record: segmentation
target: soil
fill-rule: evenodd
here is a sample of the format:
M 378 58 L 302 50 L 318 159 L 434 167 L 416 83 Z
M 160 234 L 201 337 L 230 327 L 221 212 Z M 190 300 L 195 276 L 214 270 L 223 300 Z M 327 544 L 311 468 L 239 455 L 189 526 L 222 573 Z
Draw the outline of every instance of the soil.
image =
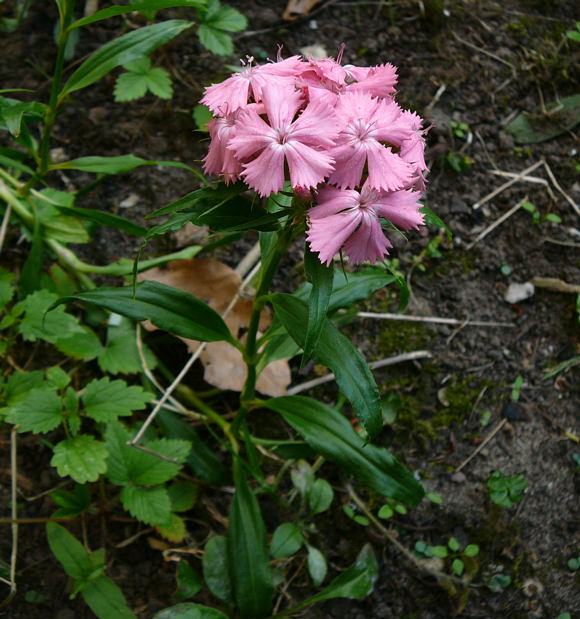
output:
M 316 539 L 336 573 L 351 563 L 364 542 L 371 542 L 380 560 L 380 575 L 372 595 L 363 601 L 334 600 L 305 611 L 307 618 L 336 618 L 557 617 L 561 612 L 580 613 L 579 577 L 566 564 L 580 554 L 578 491 L 578 366 L 545 380 L 546 369 L 579 354 L 580 333 L 575 294 L 537 287 L 532 298 L 511 305 L 503 299 L 508 285 L 543 277 L 580 285 L 578 216 L 570 202 L 580 203 L 578 136 L 570 130 L 549 141 L 520 145 L 503 129 L 514 116 L 579 92 L 580 44 L 563 36 L 580 17 L 576 0 L 426 0 L 422 2 L 322 2 L 305 18 L 285 23 L 281 18 L 286 3 L 279 0 L 229 1 L 247 16 L 250 28 L 236 38 L 236 57 L 221 60 L 201 48 L 194 34 L 185 34 L 164 48 L 155 59 L 172 73 L 176 93 L 169 103 L 150 96 L 130 104 L 113 103 L 113 75 L 73 97 L 55 127 L 55 140 L 67 157 L 126 154 L 198 164 L 208 144 L 196 131 L 190 114 L 205 85 L 220 79 L 239 56 L 272 57 L 280 43 L 286 56 L 318 43 L 334 56 L 345 42 L 344 62 L 367 65 L 390 62 L 399 67 L 399 102 L 423 115 L 433 126 L 428 135 L 430 172 L 426 204 L 444 220 L 454 236 L 450 242 L 433 228 L 412 235 L 393 252 L 412 285 L 411 314 L 508 323 L 510 327 L 430 324 L 359 319 L 346 329 L 370 361 L 418 349 L 429 349 L 433 358 L 375 371 L 383 394 L 394 394 L 402 403 L 399 415 L 378 439 L 421 475 L 427 490 L 444 497 L 441 505 L 427 501 L 405 515 L 397 515 L 393 527 L 401 543 L 412 549 L 418 540 L 445 545 L 450 537 L 480 546 L 472 587 L 454 595 L 417 569 L 373 527 L 362 527 L 344 515 L 340 502 L 348 502 L 343 479 L 326 463 L 322 469 L 339 491 L 332 513 L 316 520 Z M 175 602 L 175 566 L 149 545 L 147 534 L 120 548 L 118 544 L 139 532 L 134 523 L 108 523 L 105 532 L 89 520 L 86 533 L 94 549 L 106 542 L 111 575 L 140 617 L 152 617 L 155 612 Z M 93 617 L 81 600 L 69 600 L 68 580 L 47 548 L 43 525 L 22 525 L 18 557 L 18 594 L 0 617 Z M 2 87 L 32 88 L 36 98 L 48 99 L 48 75 L 54 60 L 53 31 L 56 15 L 51 3 L 37 2 L 18 31 L 3 37 L 0 73 Z M 105 180 L 77 205 L 120 213 L 142 224 L 146 214 L 197 187 L 188 171 L 150 167 Z M 45 518 L 55 507 L 48 496 L 27 500 L 57 486 L 59 479 L 49 465 L 50 449 L 25 436 L 19 440 L 22 518 Z M 101 228 L 90 245 L 80 249 L 83 259 L 102 263 L 135 253 L 138 243 L 122 234 Z M 486 482 L 496 469 L 508 476 L 524 474 L 528 487 L 520 504 L 505 510 L 491 502 Z M 214 510 L 226 514 L 228 505 L 208 490 L 202 503 L 192 511 L 191 547 L 202 545 L 209 526 L 221 532 Z M 118 19 L 83 30 L 74 59 L 79 59 L 119 33 Z M 555 186 L 544 166 L 530 173 L 547 183 L 517 182 L 476 208 L 475 204 L 510 179 L 493 171 L 519 172 L 544 159 L 559 186 Z M 8 514 L 9 430 L 0 428 L 3 517 Z M 523 199 L 534 204 L 542 220 L 535 224 L 530 213 L 521 208 L 479 242 L 478 234 Z M 1 262 L 12 267 L 22 265 L 23 251 L 16 228 L 10 231 Z M 361 309 L 382 312 L 396 310 L 396 293 L 381 291 Z M 304 568 L 288 591 L 281 608 L 309 593 Z M 220 252 L 220 258 L 234 265 L 254 240 Z M 509 574 L 511 584 L 494 592 L 486 585 L 495 574 Z M 7 561 L 11 548 L 9 525 L 2 525 L 1 556 Z M 56 180 L 64 185 L 85 183 L 89 177 L 71 173 Z M 511 386 L 518 375 L 524 379 L 518 402 L 511 403 Z M 457 473 L 457 469 L 499 425 L 496 435 Z M 295 276 L 290 263 L 277 285 L 287 288 Z M 451 122 L 467 124 L 468 140 L 454 134 Z M 378 498 L 358 491 L 376 513 Z M 337 395 L 331 388 L 312 392 L 331 399 Z M 170 242 L 148 248 L 153 253 L 173 247 Z M 123 201 L 134 195 L 134 207 L 122 208 Z M 194 601 L 212 604 L 210 596 L 201 594 Z M 560 223 L 544 219 L 549 213 L 559 216 Z

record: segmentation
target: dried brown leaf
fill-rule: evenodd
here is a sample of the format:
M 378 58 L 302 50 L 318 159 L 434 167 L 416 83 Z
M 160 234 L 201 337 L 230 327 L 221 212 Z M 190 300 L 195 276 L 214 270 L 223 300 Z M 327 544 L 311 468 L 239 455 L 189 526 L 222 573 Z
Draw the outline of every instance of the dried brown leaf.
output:
M 283 20 L 293 20 L 307 16 L 310 12 L 321 0 L 289 0 L 288 4 L 283 15 Z

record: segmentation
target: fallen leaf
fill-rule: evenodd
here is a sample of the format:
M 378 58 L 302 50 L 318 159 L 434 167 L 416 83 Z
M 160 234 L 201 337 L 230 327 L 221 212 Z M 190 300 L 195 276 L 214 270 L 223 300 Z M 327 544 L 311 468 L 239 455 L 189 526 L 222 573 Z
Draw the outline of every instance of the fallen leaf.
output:
M 288 4 L 283 15 L 283 20 L 294 20 L 308 15 L 309 13 L 321 0 L 289 0 Z
M 225 264 L 211 258 L 196 258 L 189 260 L 178 260 L 168 263 L 165 268 L 155 268 L 140 274 L 139 281 L 156 281 L 186 291 L 207 303 L 221 316 L 239 290 L 242 280 L 239 274 Z M 240 351 L 226 342 L 208 342 L 199 357 L 204 367 L 204 380 L 210 384 L 223 390 L 242 391 L 247 375 L 247 368 Z M 256 388 L 260 393 L 273 397 L 284 395 L 291 380 L 290 369 L 286 360 L 279 360 L 271 363 L 262 371 L 257 380 Z M 245 296 L 239 299 L 224 320 L 233 335 L 239 339 L 242 330 L 248 327 L 252 311 L 252 298 Z M 270 324 L 270 312 L 266 307 L 261 316 L 259 328 L 263 332 Z M 181 338 L 192 353 L 201 345 L 199 341 Z M 143 326 L 149 331 L 157 328 L 147 321 Z

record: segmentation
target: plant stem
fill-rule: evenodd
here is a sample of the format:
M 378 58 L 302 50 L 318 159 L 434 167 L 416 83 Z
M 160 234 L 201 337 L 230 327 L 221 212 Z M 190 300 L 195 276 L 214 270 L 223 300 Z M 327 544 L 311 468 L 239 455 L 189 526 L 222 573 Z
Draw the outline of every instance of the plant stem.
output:
M 52 82 L 49 102 L 42 133 L 40 148 L 40 160 L 37 172 L 41 177 L 47 174 L 49 163 L 49 154 L 52 130 L 56 120 L 59 104 L 59 92 L 61 84 L 65 58 L 66 47 L 69 35 L 68 27 L 71 21 L 73 15 L 75 4 L 75 0 L 67 0 L 64 12 L 64 14 L 59 22 L 59 30 L 57 43 L 58 49 Z
M 269 254 L 263 258 L 259 281 L 254 299 L 252 313 L 246 338 L 245 357 L 248 374 L 240 399 L 241 406 L 238 415 L 234 421 L 233 428 L 236 433 L 252 401 L 255 397 L 255 388 L 257 377 L 256 367 L 258 362 L 258 355 L 257 338 L 260 316 L 266 302 L 264 297 L 268 292 L 279 263 L 293 237 L 293 230 L 290 224 L 279 232 L 277 242 Z

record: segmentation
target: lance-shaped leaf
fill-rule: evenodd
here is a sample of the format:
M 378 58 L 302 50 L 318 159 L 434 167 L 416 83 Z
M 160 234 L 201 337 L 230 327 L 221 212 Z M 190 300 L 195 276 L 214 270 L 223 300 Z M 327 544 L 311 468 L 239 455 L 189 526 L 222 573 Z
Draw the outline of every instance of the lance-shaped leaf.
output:
M 153 619 L 228 619 L 227 615 L 217 609 L 193 603 L 183 603 L 165 609 L 155 614 Z
M 332 323 L 329 319 L 324 318 L 315 354 L 316 360 L 332 369 L 341 390 L 351 402 L 358 417 L 371 437 L 375 436 L 382 427 L 382 419 L 379 394 L 374 378 L 365 360 L 360 352 Z M 303 349 L 307 338 L 304 327 L 308 320 L 308 307 L 306 303 L 292 295 L 277 293 L 268 297 L 273 304 L 277 315 L 290 335 Z
M 189 170 L 195 173 L 194 169 L 184 163 L 176 161 L 166 161 L 148 160 L 129 154 L 130 155 L 112 156 L 86 156 L 56 164 L 51 165 L 49 169 L 52 170 L 73 169 L 98 174 L 122 174 L 142 166 L 157 166 L 174 167 Z
M 158 328 L 169 331 L 179 336 L 191 339 L 205 341 L 218 341 L 225 340 L 235 344 L 235 341 L 221 317 L 205 303 L 186 292 L 156 282 L 149 281 L 138 284 L 134 298 L 132 287 L 114 288 L 105 287 L 59 299 L 52 307 L 69 302 L 76 301 L 99 306 L 137 321 L 149 320 Z
M 229 522 L 227 545 L 235 597 L 242 619 L 259 619 L 268 615 L 271 609 L 273 590 L 265 528 L 257 499 L 251 491 L 242 472 L 240 462 L 235 462 L 235 492 Z
M 169 8 L 180 7 L 203 8 L 206 4 L 205 0 L 145 0 L 141 2 L 132 2 L 126 6 L 112 6 L 96 12 L 91 15 L 73 22 L 68 28 L 71 30 L 113 17 L 132 12 L 151 11 L 155 11 Z
M 299 433 L 312 448 L 329 460 L 339 465 L 349 473 L 381 494 L 407 504 L 417 505 L 424 494 L 424 489 L 409 470 L 390 453 L 387 449 L 364 443 L 343 415 L 334 409 L 313 399 L 302 396 L 286 396 L 265 401 L 264 406 L 282 415 L 287 422 Z
M 318 258 L 311 250 L 308 244 L 306 244 L 304 254 L 304 266 L 307 279 L 312 285 L 308 302 L 308 320 L 302 361 L 302 365 L 315 354 L 327 313 L 333 285 L 334 269 L 320 262 Z
M 169 20 L 138 29 L 125 34 L 102 46 L 87 59 L 71 76 L 64 86 L 59 95 L 59 101 L 63 100 L 68 94 L 91 85 L 106 75 L 116 67 L 148 54 L 169 41 L 186 29 L 192 26 L 192 22 L 181 20 Z

